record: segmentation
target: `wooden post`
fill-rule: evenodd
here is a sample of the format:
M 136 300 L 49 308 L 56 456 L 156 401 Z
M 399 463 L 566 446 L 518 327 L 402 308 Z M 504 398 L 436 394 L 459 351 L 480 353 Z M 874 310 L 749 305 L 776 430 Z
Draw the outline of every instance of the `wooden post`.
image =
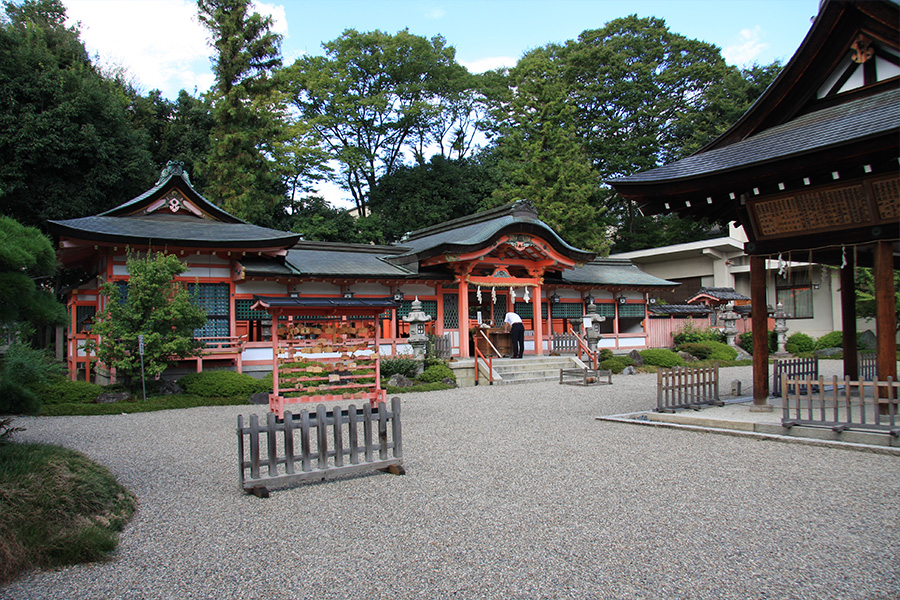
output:
M 753 362 L 753 402 L 752 411 L 765 412 L 771 411 L 772 407 L 768 402 L 769 391 L 768 384 L 768 360 L 769 356 L 768 341 L 768 324 L 766 286 L 766 257 L 751 255 L 750 260 L 752 318 Z
M 844 376 L 855 381 L 859 379 L 858 357 L 856 337 L 857 337 L 856 317 L 855 270 L 856 265 L 853 253 L 849 253 L 846 264 L 840 271 L 842 330 L 843 362 Z
M 544 354 L 543 349 L 543 331 L 542 302 L 541 298 L 542 292 L 542 286 L 536 285 L 533 289 L 533 296 L 532 300 L 533 306 L 533 324 L 534 336 L 533 338 L 535 347 L 533 352 L 537 356 L 541 356 Z
M 886 381 L 888 377 L 897 380 L 896 337 L 896 305 L 893 280 L 893 253 L 891 241 L 880 241 L 875 243 L 873 272 L 876 304 L 877 369 L 878 381 Z
M 469 349 L 469 344 L 471 337 L 469 333 L 469 318 L 468 313 L 469 309 L 468 298 L 468 284 L 462 276 L 458 276 L 459 286 L 458 294 L 459 337 L 460 341 L 459 354 L 460 358 L 467 358 L 470 356 Z

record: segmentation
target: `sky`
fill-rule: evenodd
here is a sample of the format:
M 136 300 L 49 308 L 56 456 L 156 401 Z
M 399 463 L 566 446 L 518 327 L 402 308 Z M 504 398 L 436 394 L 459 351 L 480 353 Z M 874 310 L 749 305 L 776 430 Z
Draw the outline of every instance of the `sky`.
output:
M 776 60 L 786 63 L 801 43 L 818 11 L 818 0 L 255 0 L 255 11 L 272 16 L 275 31 L 283 36 L 282 53 L 285 65 L 305 54 L 324 55 L 322 44 L 337 39 L 346 28 L 366 32 L 378 29 L 392 34 L 404 29 L 415 35 L 430 37 L 441 35 L 456 49 L 456 59 L 474 73 L 513 65 L 530 49 L 575 39 L 585 30 L 602 28 L 608 21 L 633 14 L 663 18 L 671 32 L 712 43 L 721 48 L 726 62 L 735 66 L 766 65 Z M 196 17 L 196 0 L 63 0 L 70 24 L 80 23 L 81 37 L 96 63 L 107 69 L 124 68 L 130 81 L 142 94 L 158 88 L 164 97 L 174 100 L 182 88 L 194 96 L 206 92 L 213 84 L 208 33 Z M 318 193 L 336 207 L 352 207 L 348 194 L 329 182 L 319 185 Z
M 323 54 L 322 43 L 337 39 L 346 28 L 394 33 L 403 29 L 425 37 L 441 35 L 457 50 L 457 60 L 473 72 L 513 65 L 529 49 L 574 39 L 584 30 L 602 28 L 609 20 L 630 15 L 663 17 L 671 31 L 718 45 L 727 63 L 739 66 L 787 61 L 798 48 L 818 10 L 819 0 L 306 0 L 256 0 L 256 11 L 273 16 L 276 32 L 283 36 L 282 54 L 287 65 L 303 54 Z M 101 65 L 111 68 L 124 67 L 140 91 L 161 90 L 164 96 L 174 100 L 182 88 L 194 95 L 207 91 L 212 82 L 208 34 L 196 18 L 196 3 L 191 0 L 63 0 L 71 23 L 80 22 L 82 40 Z

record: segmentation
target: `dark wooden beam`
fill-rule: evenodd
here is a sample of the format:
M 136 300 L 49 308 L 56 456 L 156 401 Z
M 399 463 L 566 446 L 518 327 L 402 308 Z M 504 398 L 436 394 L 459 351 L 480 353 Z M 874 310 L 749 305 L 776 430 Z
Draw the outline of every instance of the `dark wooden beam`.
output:
M 840 270 L 842 330 L 843 359 L 844 375 L 854 381 L 858 380 L 859 371 L 858 364 L 856 315 L 855 272 L 855 265 L 854 253 L 848 253 L 846 263 Z
M 897 379 L 896 336 L 896 304 L 893 279 L 893 250 L 891 242 L 883 241 L 876 244 L 874 251 L 874 267 L 873 271 L 876 306 L 877 367 L 878 380 L 884 381 L 889 377 Z
M 753 406 L 751 410 L 762 411 L 773 410 L 768 403 L 769 392 L 768 375 L 768 360 L 769 356 L 768 339 L 768 319 L 766 289 L 766 262 L 764 257 L 756 256 L 750 256 L 751 298 L 752 309 L 751 318 L 753 349 Z

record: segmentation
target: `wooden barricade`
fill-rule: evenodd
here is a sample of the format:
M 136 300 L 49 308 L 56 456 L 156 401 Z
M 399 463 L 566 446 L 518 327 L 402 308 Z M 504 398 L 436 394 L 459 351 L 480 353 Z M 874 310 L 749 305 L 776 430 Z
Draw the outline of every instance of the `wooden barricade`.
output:
M 873 353 L 858 354 L 858 365 L 859 379 L 867 381 L 875 381 L 877 378 L 877 355 Z
M 603 384 L 610 385 L 612 384 L 611 376 L 612 370 L 603 370 L 585 368 L 560 369 L 560 384 L 585 385 Z M 606 381 L 602 381 L 605 377 Z
M 245 425 L 243 415 L 239 415 L 237 430 L 239 451 L 240 481 L 242 489 L 262 497 L 268 497 L 268 486 L 277 486 L 303 481 L 318 481 L 373 470 L 380 470 L 403 475 L 400 399 L 394 397 L 389 411 L 385 403 L 379 403 L 374 410 L 368 402 L 358 409 L 352 403 L 346 410 L 336 406 L 327 411 L 325 405 L 319 404 L 314 414 L 305 409 L 296 415 L 286 411 L 282 420 L 273 412 L 268 413 L 266 423 L 261 425 L 257 415 L 250 415 L 249 425 Z
M 811 378 L 784 380 L 782 384 L 783 411 L 782 426 L 789 427 L 801 425 L 827 427 L 839 432 L 849 429 L 887 431 L 895 437 L 900 436 L 900 419 L 898 415 L 898 404 L 900 396 L 900 383 L 889 378 L 885 381 L 851 381 L 848 377 L 840 380 L 834 375 L 829 391 L 825 386 L 825 380 L 821 377 L 815 380 Z
M 238 373 L 242 373 L 242 359 L 243 345 L 248 335 L 240 336 L 222 336 L 200 337 L 195 339 L 201 342 L 203 346 L 197 355 L 186 360 L 196 360 L 196 369 L 198 373 L 202 371 L 203 363 L 203 359 L 221 359 L 232 360 Z
M 717 363 L 708 367 L 674 367 L 670 369 L 661 369 L 657 371 L 658 379 L 657 383 L 658 401 L 656 412 L 674 412 L 675 409 L 684 408 L 698 409 L 702 406 L 709 405 L 721 406 L 725 404 L 719 398 L 719 368 Z
M 772 382 L 771 395 L 779 397 L 782 393 L 782 378 L 797 379 L 815 379 L 819 377 L 819 366 L 818 357 L 811 358 L 775 359 L 773 363 L 773 378 Z
M 579 343 L 577 338 L 574 334 L 562 333 L 554 333 L 552 336 L 552 352 L 556 354 L 576 354 L 578 351 Z

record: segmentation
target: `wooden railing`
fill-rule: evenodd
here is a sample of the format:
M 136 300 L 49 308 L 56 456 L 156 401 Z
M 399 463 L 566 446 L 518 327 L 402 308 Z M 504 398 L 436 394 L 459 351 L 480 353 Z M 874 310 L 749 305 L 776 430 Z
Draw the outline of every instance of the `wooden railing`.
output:
M 346 410 L 336 406 L 327 411 L 324 405 L 319 405 L 313 415 L 306 409 L 295 415 L 288 411 L 284 412 L 284 419 L 278 419 L 274 413 L 268 413 L 266 423 L 261 425 L 256 414 L 250 416 L 249 425 L 245 426 L 243 415 L 239 415 L 237 428 L 240 468 L 240 484 L 242 489 L 262 497 L 268 497 L 268 486 L 277 486 L 303 481 L 314 481 L 373 470 L 381 470 L 403 475 L 402 458 L 402 443 L 399 398 L 392 398 L 390 411 L 385 403 L 380 403 L 374 410 L 367 402 L 360 410 L 351 404 Z M 329 448 L 329 439 L 334 440 Z
M 570 322 L 568 325 L 569 329 L 568 334 L 574 336 L 577 342 L 578 358 L 581 359 L 583 351 L 589 359 L 594 370 L 598 369 L 598 352 L 593 352 L 591 351 L 587 342 L 579 333 L 575 331 Z
M 774 397 L 782 394 L 782 378 L 797 379 L 815 379 L 819 377 L 819 363 L 817 357 L 806 358 L 775 359 L 773 363 L 773 375 L 771 393 Z
M 801 425 L 829 427 L 838 432 L 850 429 L 887 431 L 894 436 L 900 436 L 900 420 L 897 413 L 900 394 L 900 383 L 889 378 L 885 381 L 851 381 L 848 377 L 841 380 L 834 376 L 827 390 L 824 378 L 783 379 L 782 384 L 783 407 L 782 426 L 789 427 Z
M 487 367 L 489 380 L 489 385 L 493 385 L 493 367 L 492 365 L 493 357 L 485 357 L 479 349 L 477 344 L 474 344 L 475 360 L 475 371 L 474 375 L 475 381 L 475 386 L 479 386 L 479 375 L 480 369 L 479 360 L 484 361 Z
M 672 412 L 676 409 L 683 408 L 697 409 L 705 405 L 712 405 L 721 406 L 725 404 L 719 400 L 719 380 L 718 363 L 708 367 L 674 367 L 670 369 L 661 369 L 657 371 L 658 379 L 657 386 L 658 400 L 656 412 Z
M 202 347 L 196 356 L 189 357 L 184 360 L 192 360 L 196 361 L 196 369 L 198 373 L 202 371 L 203 359 L 229 359 L 234 361 L 236 369 L 238 373 L 242 373 L 242 359 L 243 345 L 248 336 L 243 334 L 242 336 L 217 336 L 199 337 L 195 339 L 202 343 Z
M 868 381 L 873 381 L 877 379 L 877 355 L 873 353 L 858 354 L 858 370 L 860 379 Z

